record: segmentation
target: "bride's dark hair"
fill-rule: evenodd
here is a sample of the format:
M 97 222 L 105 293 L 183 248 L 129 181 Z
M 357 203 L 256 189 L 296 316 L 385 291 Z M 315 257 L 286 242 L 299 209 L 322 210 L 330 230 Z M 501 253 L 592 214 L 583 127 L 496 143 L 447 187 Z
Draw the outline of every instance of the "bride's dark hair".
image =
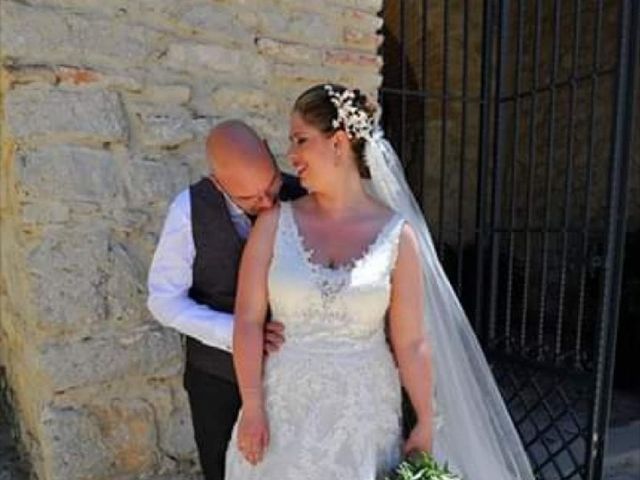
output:
M 301 94 L 294 103 L 293 111 L 299 114 L 305 122 L 327 134 L 332 134 L 342 127 L 334 128 L 333 121 L 338 118 L 337 108 L 332 102 L 324 85 L 330 85 L 335 93 L 342 94 L 347 88 L 337 84 L 320 84 L 310 88 Z M 366 140 L 362 138 L 354 138 L 349 141 L 354 155 L 360 176 L 367 179 L 371 177 L 365 158 L 365 152 Z M 352 91 L 355 95 L 354 106 L 364 111 L 372 119 L 376 110 L 374 105 L 370 103 L 365 95 L 356 89 Z

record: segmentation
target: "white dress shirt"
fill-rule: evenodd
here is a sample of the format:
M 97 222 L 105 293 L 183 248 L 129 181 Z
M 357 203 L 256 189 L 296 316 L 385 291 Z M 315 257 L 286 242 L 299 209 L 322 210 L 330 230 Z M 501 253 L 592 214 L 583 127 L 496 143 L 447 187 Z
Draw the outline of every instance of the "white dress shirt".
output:
M 170 206 L 160 238 L 150 268 L 148 278 L 148 288 L 149 294 L 147 306 L 156 319 L 165 326 L 173 328 L 208 345 L 228 351 L 232 351 L 233 314 L 217 311 L 205 305 L 196 302 L 188 296 L 193 280 L 192 269 L 195 256 L 195 246 L 192 233 L 190 192 L 187 188 L 177 196 Z M 251 222 L 244 212 L 227 197 L 223 194 L 232 221 L 241 238 L 247 238 L 251 228 Z

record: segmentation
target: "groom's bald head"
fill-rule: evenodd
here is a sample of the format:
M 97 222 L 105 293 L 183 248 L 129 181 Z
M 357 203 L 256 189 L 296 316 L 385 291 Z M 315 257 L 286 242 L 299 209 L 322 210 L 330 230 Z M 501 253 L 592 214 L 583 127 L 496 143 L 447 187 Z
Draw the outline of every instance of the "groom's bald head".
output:
M 251 169 L 269 166 L 273 163 L 271 155 L 264 142 L 250 126 L 238 120 L 229 120 L 216 125 L 209 133 L 206 144 L 207 156 L 211 170 L 217 174 L 225 175 L 229 170 L 243 169 L 247 168 Z
M 229 120 L 216 125 L 210 132 L 206 141 L 206 152 L 211 174 L 227 193 L 232 195 L 235 199 L 240 198 L 261 197 L 257 210 L 262 210 L 269 203 L 264 192 L 272 192 L 279 184 L 279 172 L 267 145 L 256 133 L 251 127 L 238 120 Z M 254 210 L 253 207 L 246 210 Z

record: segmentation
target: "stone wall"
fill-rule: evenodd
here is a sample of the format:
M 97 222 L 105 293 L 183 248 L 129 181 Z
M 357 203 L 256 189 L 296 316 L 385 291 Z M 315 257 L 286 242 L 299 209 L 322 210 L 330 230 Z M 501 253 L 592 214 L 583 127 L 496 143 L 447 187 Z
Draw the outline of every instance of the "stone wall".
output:
M 203 135 L 221 118 L 244 118 L 269 140 L 278 157 L 286 148 L 288 110 L 295 96 L 311 84 L 329 80 L 355 85 L 374 93 L 380 82 L 380 60 L 377 56 L 380 0 L 267 0 L 263 1 L 229 0 L 3 0 L 0 9 L 0 48 L 1 193 L 0 366 L 4 366 L 22 442 L 33 464 L 34 475 L 41 479 L 191 479 L 198 471 L 186 399 L 181 385 L 182 347 L 178 334 L 159 327 L 145 310 L 146 272 L 170 198 L 204 172 Z

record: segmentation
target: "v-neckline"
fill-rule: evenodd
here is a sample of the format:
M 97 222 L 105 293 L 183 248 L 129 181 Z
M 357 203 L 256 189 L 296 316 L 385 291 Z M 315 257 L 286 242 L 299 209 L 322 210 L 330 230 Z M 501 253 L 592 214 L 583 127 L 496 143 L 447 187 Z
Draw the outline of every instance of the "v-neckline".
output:
M 387 232 L 395 222 L 398 215 L 395 211 L 378 231 L 372 241 L 367 244 L 360 253 L 346 262 L 342 262 L 334 267 L 331 267 L 312 259 L 317 250 L 307 246 L 308 244 L 300 229 L 294 212 L 294 208 L 290 202 L 284 203 L 287 207 L 295 238 L 303 257 L 310 268 L 332 272 L 352 272 L 372 254 Z

